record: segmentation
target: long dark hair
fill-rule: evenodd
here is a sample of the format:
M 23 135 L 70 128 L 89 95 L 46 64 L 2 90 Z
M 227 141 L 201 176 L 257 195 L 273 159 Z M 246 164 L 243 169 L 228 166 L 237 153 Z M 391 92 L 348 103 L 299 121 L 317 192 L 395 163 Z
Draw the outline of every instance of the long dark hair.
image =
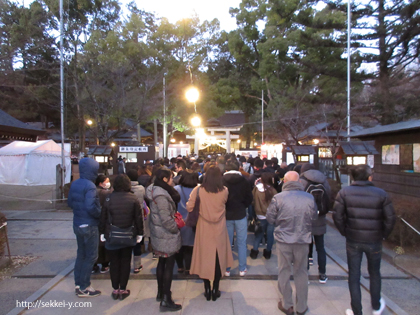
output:
M 196 187 L 199 181 L 199 177 L 197 172 L 193 172 L 192 170 L 185 170 L 181 172 L 180 173 L 181 176 L 179 180 L 179 185 L 185 187 L 189 188 L 193 188 Z
M 270 172 L 263 172 L 261 176 L 261 182 L 263 185 L 265 192 L 265 200 L 267 203 L 270 202 L 273 197 L 276 193 L 276 191 L 273 187 L 274 174 Z
M 217 193 L 221 191 L 223 191 L 224 187 L 222 179 L 222 174 L 219 168 L 215 166 L 210 166 L 207 170 L 204 176 L 202 187 L 208 192 L 213 193 Z
M 166 182 L 163 179 L 165 178 L 169 180 L 173 175 L 171 170 L 168 169 L 164 167 L 163 167 L 158 170 L 157 170 L 154 181 L 154 186 L 156 186 L 160 187 L 164 189 L 168 192 L 172 199 L 176 204 L 180 202 L 180 196 L 178 192 L 171 186 Z

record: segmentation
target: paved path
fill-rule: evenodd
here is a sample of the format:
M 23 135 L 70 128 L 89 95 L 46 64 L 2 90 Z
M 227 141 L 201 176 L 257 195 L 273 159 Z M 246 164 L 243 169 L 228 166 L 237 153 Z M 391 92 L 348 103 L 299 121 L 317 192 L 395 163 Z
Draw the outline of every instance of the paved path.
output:
M 115 301 L 110 297 L 112 289 L 108 274 L 100 274 L 92 276 L 92 285 L 103 293 L 99 298 L 81 299 L 74 295 L 74 284 L 72 270 L 76 248 L 71 221 L 71 212 L 62 211 L 38 212 L 11 211 L 7 213 L 9 220 L 9 235 L 14 254 L 31 254 L 39 256 L 38 260 L 27 266 L 14 275 L 18 278 L 0 281 L 0 298 L 9 301 L 0 310 L 0 314 L 17 314 L 22 312 L 28 314 L 159 314 L 159 303 L 155 301 L 156 291 L 156 281 L 154 277 L 157 260 L 152 260 L 150 252 L 143 255 L 143 271 L 138 275 L 131 275 L 128 287 L 132 293 L 125 301 Z M 203 285 L 201 280 L 189 277 L 175 275 L 172 287 L 173 296 L 176 302 L 183 304 L 183 309 L 177 314 L 283 314 L 276 308 L 280 297 L 275 279 L 277 274 L 277 258 L 274 250 L 271 260 L 262 259 L 262 248 L 257 260 L 253 260 L 248 257 L 248 273 L 243 279 L 238 276 L 238 265 L 236 248 L 234 254 L 235 261 L 232 276 L 221 281 L 222 297 L 215 302 L 205 300 L 203 294 Z M 328 283 L 319 284 L 315 253 L 315 265 L 310 268 L 309 309 L 308 315 L 314 314 L 331 315 L 343 314 L 350 305 L 345 258 L 344 240 L 335 229 L 328 227 L 326 240 L 329 256 L 327 265 Z M 382 274 L 386 281 L 414 281 L 408 275 L 384 260 L 382 266 Z M 66 308 L 48 307 L 26 310 L 22 308 L 14 308 L 17 300 L 21 301 L 25 299 L 29 301 L 54 302 L 66 302 Z M 413 312 L 406 313 L 390 299 L 385 298 L 392 309 L 387 308 L 383 314 L 420 314 Z M 364 314 L 371 314 L 370 299 L 369 293 L 364 287 L 362 290 Z M 407 294 L 411 294 L 418 307 L 419 292 L 409 288 Z M 92 304 L 81 307 L 68 307 L 77 302 L 88 302 Z M 253 234 L 248 235 L 248 250 L 253 240 Z M 362 278 L 362 283 L 368 288 L 368 280 Z M 10 288 L 16 291 L 15 295 L 10 296 Z M 367 274 L 364 266 L 363 275 Z

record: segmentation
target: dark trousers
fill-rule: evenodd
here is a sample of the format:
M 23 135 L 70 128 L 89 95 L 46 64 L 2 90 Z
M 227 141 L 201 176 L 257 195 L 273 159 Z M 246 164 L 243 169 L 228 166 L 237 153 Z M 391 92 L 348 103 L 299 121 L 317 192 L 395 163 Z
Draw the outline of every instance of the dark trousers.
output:
M 349 271 L 349 281 L 348 281 L 351 300 L 351 305 L 354 315 L 362 315 L 361 291 L 360 287 L 361 265 L 362 258 L 364 252 L 367 258 L 368 269 L 370 280 L 370 285 L 371 305 L 374 310 L 378 310 L 380 306 L 381 279 L 380 268 L 382 248 L 382 243 L 377 243 L 373 244 L 352 242 L 347 240 L 346 245 L 347 259 Z
M 110 274 L 111 278 L 112 286 L 114 290 L 126 290 L 127 285 L 130 273 L 131 256 L 133 247 L 126 247 L 116 250 L 110 250 L 108 251 L 110 259 Z
M 142 251 L 141 248 L 143 244 L 144 246 L 144 237 L 140 243 L 136 243 L 136 244 L 133 248 L 133 255 L 136 256 L 140 256 L 142 255 Z
M 166 258 L 160 257 L 159 258 L 158 264 L 156 270 L 156 271 L 158 286 L 158 291 L 162 291 L 164 295 L 166 295 L 170 296 L 171 292 L 171 290 L 170 292 L 173 275 L 173 270 L 175 263 L 175 254 Z
M 105 247 L 105 242 L 99 242 L 98 253 L 98 258 L 95 265 L 100 264 L 103 266 L 101 267 L 108 267 L 109 263 L 109 257 L 108 252 Z
M 193 246 L 182 246 L 180 250 L 176 255 L 176 262 L 178 266 L 178 268 L 181 268 L 189 271 L 190 270 L 191 262 L 192 258 Z

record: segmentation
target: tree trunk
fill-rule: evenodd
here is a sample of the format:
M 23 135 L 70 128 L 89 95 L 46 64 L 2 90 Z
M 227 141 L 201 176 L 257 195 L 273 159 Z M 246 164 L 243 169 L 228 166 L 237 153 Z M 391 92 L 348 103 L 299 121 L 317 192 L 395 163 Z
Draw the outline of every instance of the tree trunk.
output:
M 390 90 L 389 81 L 389 66 L 388 68 L 389 59 L 386 42 L 387 40 L 387 34 L 386 23 L 385 19 L 387 14 L 385 8 L 385 0 L 379 0 L 378 3 L 378 30 L 377 28 L 379 43 L 379 91 L 378 100 L 380 105 L 382 109 L 382 115 L 381 124 L 388 124 L 396 122 L 395 119 L 395 106 L 389 94 L 389 88 Z

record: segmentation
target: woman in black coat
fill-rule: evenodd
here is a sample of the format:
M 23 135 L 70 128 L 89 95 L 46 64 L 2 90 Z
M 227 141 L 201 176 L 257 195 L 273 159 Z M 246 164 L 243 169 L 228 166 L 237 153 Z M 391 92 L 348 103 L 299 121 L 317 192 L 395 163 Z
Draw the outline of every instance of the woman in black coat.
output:
M 127 175 L 123 174 L 117 176 L 114 182 L 114 191 L 106 199 L 102 208 L 99 230 L 101 234 L 101 240 L 106 239 L 105 248 L 108 250 L 110 258 L 110 272 L 113 289 L 112 296 L 115 299 L 124 299 L 130 295 L 130 290 L 127 290 L 127 285 L 130 273 L 130 269 L 132 250 L 136 242 L 141 242 L 143 231 L 142 208 L 137 197 L 131 191 L 131 182 Z M 111 229 L 111 224 L 119 228 L 124 229 L 133 226 L 133 240 L 131 245 L 122 245 L 110 244 L 109 236 Z

